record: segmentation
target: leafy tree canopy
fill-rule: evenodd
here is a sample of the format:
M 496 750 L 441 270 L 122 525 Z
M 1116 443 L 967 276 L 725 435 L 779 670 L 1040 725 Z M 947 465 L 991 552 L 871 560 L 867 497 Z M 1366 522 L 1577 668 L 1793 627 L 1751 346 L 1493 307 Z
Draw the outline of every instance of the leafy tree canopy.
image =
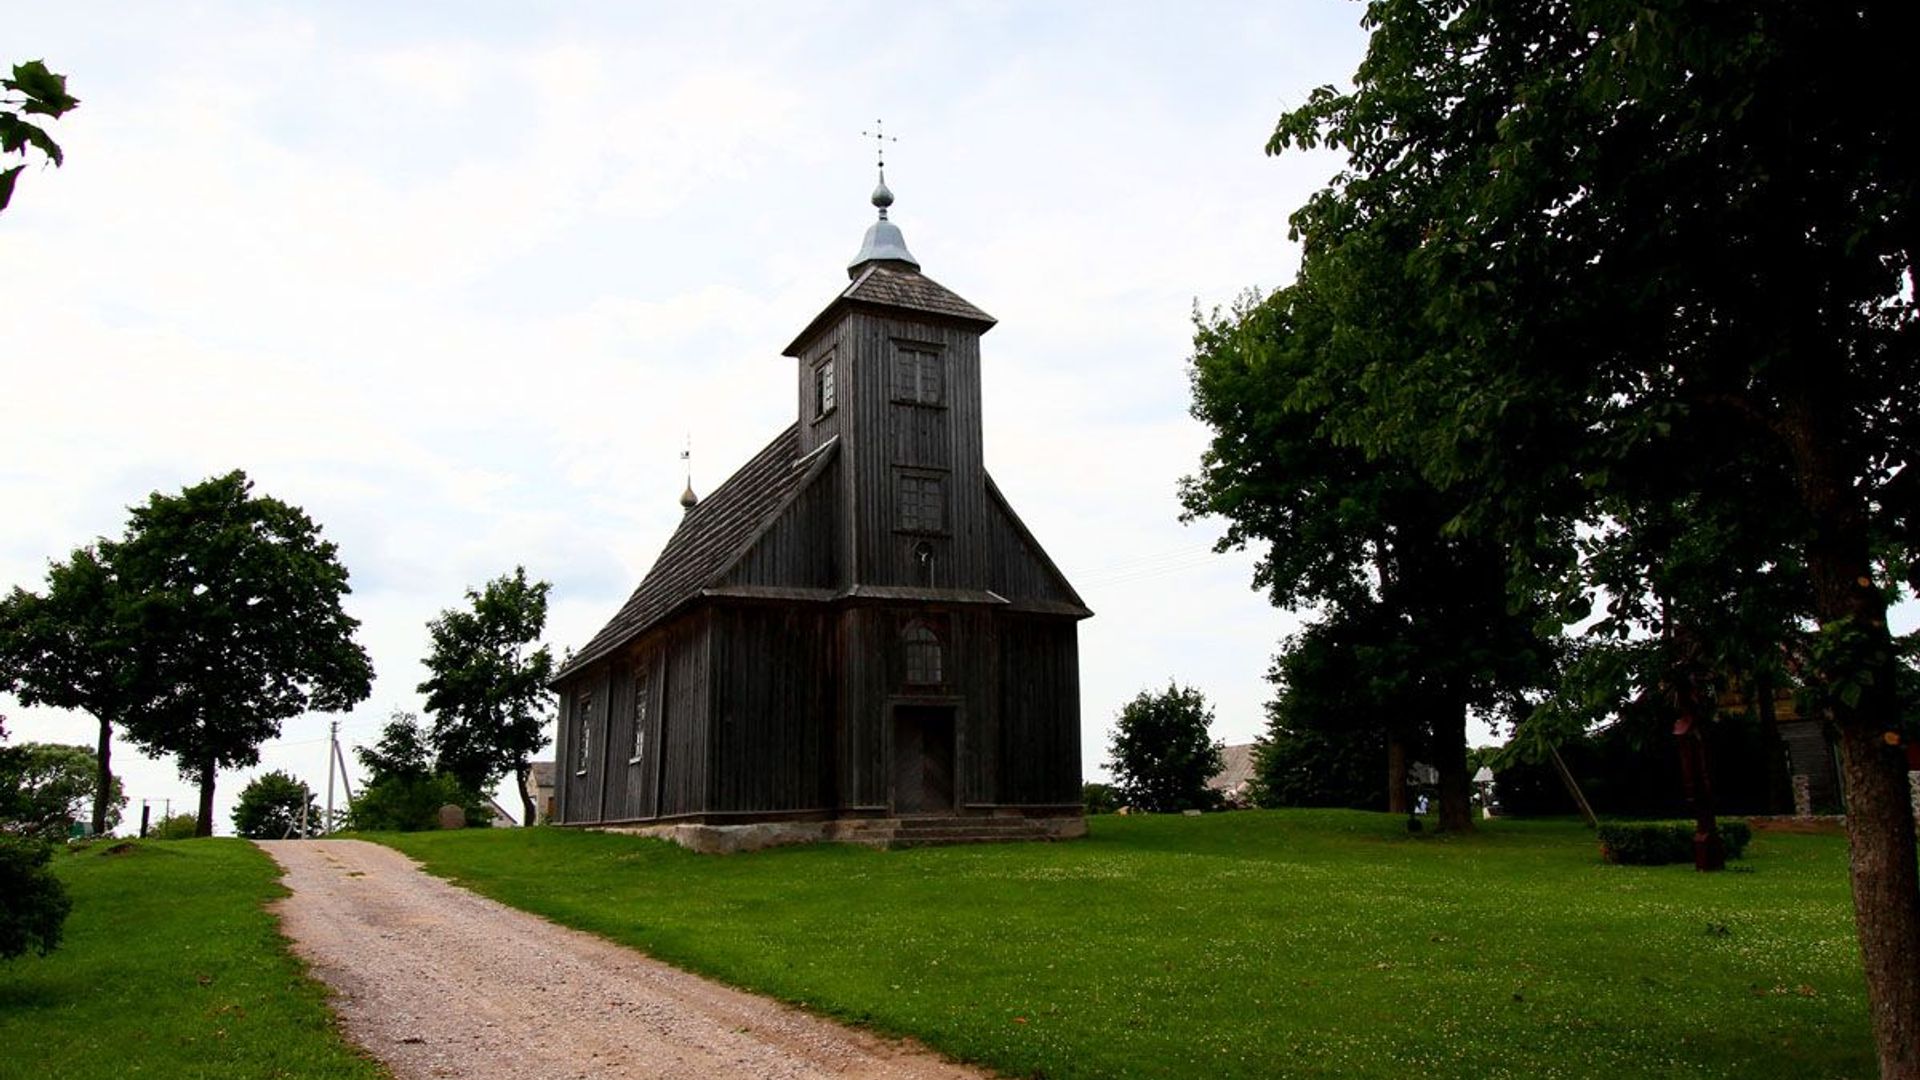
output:
M 1166 690 L 1157 694 L 1141 691 L 1118 715 L 1109 746 L 1109 767 L 1122 801 L 1136 809 L 1160 813 L 1210 808 L 1218 803 L 1218 795 L 1207 787 L 1207 781 L 1222 770 L 1221 745 L 1208 735 L 1213 714 L 1201 692 L 1170 682 Z
M 369 784 L 391 777 L 410 779 L 424 778 L 432 774 L 432 749 L 416 715 L 397 710 L 391 715 L 374 747 L 355 747 L 355 755 L 369 774 Z
M 56 842 L 67 839 L 75 825 L 90 813 L 99 779 L 95 754 L 87 747 L 56 744 L 26 743 L 15 746 L 0 746 L 0 835 L 28 836 Z M 117 827 L 127 800 L 117 777 L 111 781 L 105 832 Z
M 16 588 L 0 602 L 0 690 L 12 691 L 26 704 L 84 711 L 95 718 L 99 726 L 92 826 L 97 835 L 110 830 L 112 780 L 110 755 L 112 727 L 123 722 L 140 700 L 138 652 L 133 636 L 138 630 L 131 623 L 113 569 L 104 561 L 113 545 L 105 543 L 75 550 L 66 561 L 50 564 L 44 595 Z
M 277 839 L 320 836 L 324 831 L 324 816 L 308 787 L 279 769 L 255 777 L 243 789 L 236 803 L 232 818 L 237 836 L 253 839 Z
M 1920 117 L 1909 105 L 1906 47 L 1920 32 L 1920 9 L 1906 2 L 1621 5 L 1611 0 L 1377 0 L 1366 8 L 1371 46 L 1349 92 L 1324 88 L 1280 120 L 1269 150 L 1328 145 L 1346 152 L 1347 166 L 1293 218 L 1304 247 L 1303 279 L 1332 285 L 1336 327 L 1361 350 L 1377 321 L 1356 284 L 1396 281 L 1418 300 L 1416 348 L 1295 391 L 1331 403 L 1329 430 L 1371 457 L 1397 460 L 1460 501 L 1449 530 L 1506 543 L 1518 596 L 1549 597 L 1554 615 L 1577 621 L 1608 577 L 1622 582 L 1602 633 L 1658 633 L 1666 653 L 1641 691 L 1699 698 L 1695 673 L 1756 644 L 1719 617 L 1730 609 L 1764 623 L 1802 604 L 1819 628 L 1806 644 L 1810 680 L 1823 694 L 1844 747 L 1854 892 L 1883 1076 L 1920 1077 L 1920 896 L 1902 754 L 1891 744 L 1899 666 L 1885 619 L 1892 582 L 1920 583 L 1920 441 L 1915 270 L 1920 253 L 1920 174 L 1907 165 Z
M 64 161 L 62 150 L 44 128 L 28 118 L 37 116 L 56 119 L 79 105 L 79 101 L 67 92 L 65 76 L 51 72 L 41 60 L 14 64 L 10 78 L 0 78 L 0 147 L 0 156 L 23 158 L 30 147 L 56 167 Z M 23 162 L 0 168 L 0 210 L 4 210 L 10 202 L 19 175 L 27 165 Z
M 481 793 L 508 773 L 517 777 L 526 823 L 535 821 L 535 812 L 525 784 L 532 755 L 546 745 L 552 700 L 547 688 L 554 667 L 548 647 L 532 647 L 544 630 L 550 583 L 529 581 L 522 566 L 511 574 L 489 581 L 482 590 L 466 590 L 467 608 L 446 610 L 429 624 L 431 650 L 425 661 L 430 677 L 418 686 L 432 720 L 430 740 L 436 751 L 438 768 L 457 777 L 468 790 Z
M 127 717 L 127 733 L 151 755 L 172 754 L 184 778 L 199 782 L 201 835 L 210 834 L 215 771 L 257 764 L 259 743 L 278 735 L 283 721 L 309 711 L 343 711 L 370 694 L 371 662 L 352 636 L 359 623 L 341 609 L 349 579 L 333 545 L 301 510 L 268 496 L 255 496 L 245 474 L 237 470 L 134 508 L 124 540 L 104 547 L 123 596 L 128 635 L 139 644 L 141 706 Z

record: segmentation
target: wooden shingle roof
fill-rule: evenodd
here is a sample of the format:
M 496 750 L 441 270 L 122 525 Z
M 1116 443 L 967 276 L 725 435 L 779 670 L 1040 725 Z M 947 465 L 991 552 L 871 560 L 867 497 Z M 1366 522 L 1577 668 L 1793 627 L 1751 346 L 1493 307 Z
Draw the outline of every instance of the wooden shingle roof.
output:
M 874 263 L 867 266 L 788 346 L 783 355 L 798 357 L 806 344 L 848 306 L 876 309 L 900 309 L 977 327 L 983 331 L 996 323 L 995 319 L 942 285 L 906 266 L 894 263 Z
M 553 677 L 556 684 L 578 669 L 616 650 L 696 597 L 736 563 L 818 468 L 809 468 L 837 450 L 834 442 L 815 450 L 806 461 L 797 460 L 798 424 L 785 430 L 702 501 L 689 510 L 645 578 L 615 616 Z

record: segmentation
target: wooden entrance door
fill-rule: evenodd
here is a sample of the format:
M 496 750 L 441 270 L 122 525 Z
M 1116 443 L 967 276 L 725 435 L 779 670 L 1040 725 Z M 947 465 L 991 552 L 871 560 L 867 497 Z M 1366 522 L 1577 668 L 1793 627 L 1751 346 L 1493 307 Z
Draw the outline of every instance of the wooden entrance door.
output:
M 894 712 L 893 749 L 893 807 L 896 815 L 952 813 L 955 802 L 954 764 L 955 732 L 954 707 L 897 706 Z

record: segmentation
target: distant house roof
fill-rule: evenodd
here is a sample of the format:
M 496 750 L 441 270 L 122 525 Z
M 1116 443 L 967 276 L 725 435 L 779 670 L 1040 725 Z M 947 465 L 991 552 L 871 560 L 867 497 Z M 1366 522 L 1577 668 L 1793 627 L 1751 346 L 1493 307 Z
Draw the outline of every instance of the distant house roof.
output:
M 490 827 L 516 827 L 519 823 L 497 800 L 489 798 L 486 805 L 490 815 Z
M 785 430 L 712 493 L 687 512 L 646 577 L 614 617 L 553 677 L 555 683 L 622 646 L 700 595 L 703 590 L 738 561 L 816 471 L 835 451 L 837 442 L 829 442 L 797 461 L 798 424 Z
M 1208 787 L 1219 792 L 1232 792 L 1241 788 L 1252 779 L 1254 770 L 1253 752 L 1255 743 L 1222 746 L 1223 769 L 1208 781 Z
M 530 786 L 535 789 L 544 788 L 553 788 L 555 781 L 555 762 L 551 760 L 542 760 L 530 762 L 529 780 Z
M 874 263 L 865 268 L 788 346 L 783 354 L 797 357 L 805 345 L 846 307 L 892 308 L 909 310 L 985 329 L 997 324 L 994 318 L 943 286 L 913 269 L 898 264 Z

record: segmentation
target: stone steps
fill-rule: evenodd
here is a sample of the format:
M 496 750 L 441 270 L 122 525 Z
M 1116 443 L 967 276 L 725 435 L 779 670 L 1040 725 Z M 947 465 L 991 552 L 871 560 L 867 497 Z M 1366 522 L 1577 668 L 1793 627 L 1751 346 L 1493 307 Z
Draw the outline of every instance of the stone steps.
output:
M 941 816 L 876 819 L 836 822 L 832 828 L 832 837 L 840 841 L 887 849 L 942 845 L 1067 839 L 1085 834 L 1084 821 L 1076 818 L 1046 818 Z

